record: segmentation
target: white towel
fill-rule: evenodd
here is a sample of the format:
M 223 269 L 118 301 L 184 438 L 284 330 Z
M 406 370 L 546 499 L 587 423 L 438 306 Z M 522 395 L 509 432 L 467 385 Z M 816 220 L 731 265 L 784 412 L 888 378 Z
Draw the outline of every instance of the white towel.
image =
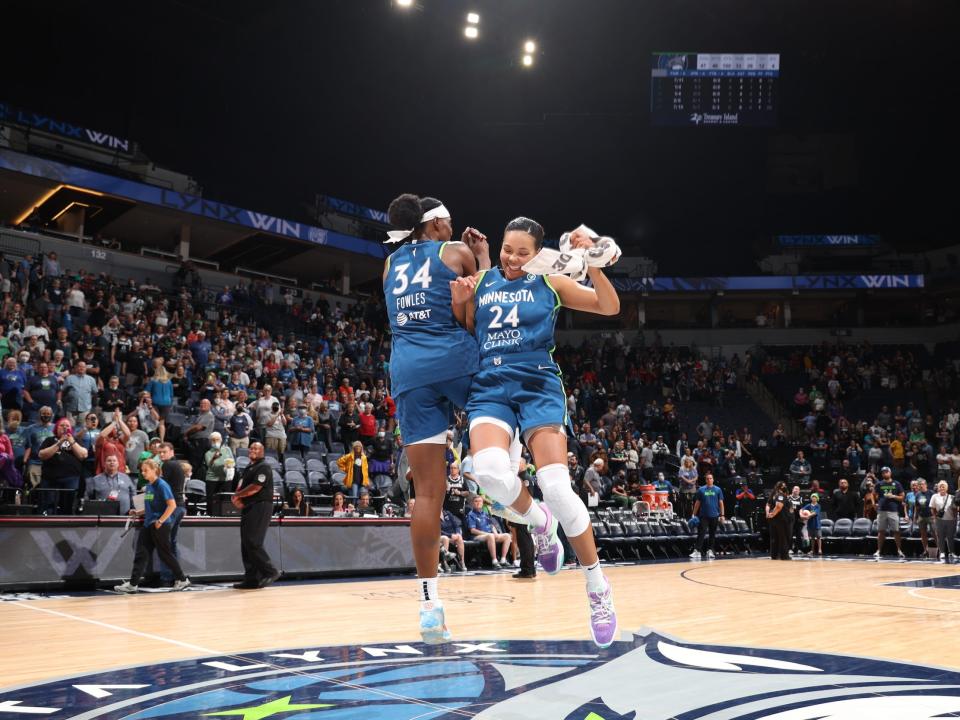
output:
M 524 271 L 535 275 L 564 274 L 579 282 L 586 278 L 588 267 L 608 267 L 617 262 L 621 255 L 621 250 L 612 238 L 599 235 L 585 225 L 581 225 L 577 230 L 584 230 L 594 239 L 595 245 L 591 248 L 571 248 L 570 243 L 571 232 L 565 233 L 560 237 L 560 250 L 542 248 L 536 256 L 522 267 Z

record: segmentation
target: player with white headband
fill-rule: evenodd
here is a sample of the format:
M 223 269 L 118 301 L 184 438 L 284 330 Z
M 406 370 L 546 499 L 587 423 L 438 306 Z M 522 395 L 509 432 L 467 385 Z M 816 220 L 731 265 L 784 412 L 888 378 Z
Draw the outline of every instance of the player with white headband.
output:
M 411 520 L 411 540 L 417 568 L 420 600 L 420 630 L 424 642 L 439 643 L 450 639 L 443 607 L 438 595 L 437 582 L 441 512 L 446 491 L 446 435 L 455 407 L 465 407 L 472 376 L 478 369 L 477 343 L 453 315 L 450 282 L 491 266 L 486 236 L 470 227 L 463 232 L 461 242 L 450 242 L 453 233 L 452 216 L 439 200 L 404 193 L 393 200 L 388 209 L 389 223 L 398 229 L 389 232 L 388 244 L 411 240 L 398 248 L 387 259 L 383 275 L 383 285 L 392 337 L 390 365 L 391 386 L 408 459 L 416 487 L 416 502 Z

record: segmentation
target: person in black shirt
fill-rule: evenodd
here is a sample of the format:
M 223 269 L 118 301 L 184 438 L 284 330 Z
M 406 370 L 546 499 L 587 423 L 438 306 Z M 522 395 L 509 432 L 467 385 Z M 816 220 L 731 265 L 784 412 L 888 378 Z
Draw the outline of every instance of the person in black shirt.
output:
M 850 489 L 848 480 L 844 478 L 839 480 L 839 488 L 833 491 L 834 515 L 834 519 L 846 518 L 852 520 L 858 517 L 860 505 L 860 494 Z
M 186 513 L 184 488 L 185 484 L 185 476 L 181 462 L 176 458 L 173 445 L 167 441 L 160 444 L 161 475 L 170 487 L 177 505 L 170 518 L 170 545 L 173 555 L 179 560 L 178 546 L 177 541 L 180 525 Z M 162 562 L 158 569 L 162 581 L 167 584 L 174 582 L 174 574 Z
M 790 560 L 789 549 L 789 535 L 793 521 L 790 511 L 791 506 L 786 491 L 786 483 L 780 481 L 775 487 L 767 502 L 766 515 L 769 530 L 771 559 L 778 560 Z
M 56 512 L 63 514 L 73 514 L 73 508 L 82 472 L 82 464 L 87 455 L 87 450 L 73 438 L 72 423 L 65 418 L 56 423 L 54 435 L 46 438 L 41 444 L 38 454 L 42 463 L 41 474 L 41 489 L 48 490 L 42 494 L 44 515 Z
M 264 445 L 259 442 L 250 443 L 249 452 L 250 464 L 244 472 L 232 499 L 233 505 L 241 510 L 241 551 L 245 574 L 244 580 L 234 585 L 235 589 L 253 589 L 262 588 L 274 582 L 280 575 L 263 546 L 273 509 L 273 474 L 271 468 L 264 460 Z

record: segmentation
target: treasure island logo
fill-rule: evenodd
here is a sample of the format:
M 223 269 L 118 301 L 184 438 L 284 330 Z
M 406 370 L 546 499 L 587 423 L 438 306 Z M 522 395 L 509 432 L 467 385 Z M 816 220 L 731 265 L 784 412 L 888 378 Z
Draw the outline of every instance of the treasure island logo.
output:
M 13 689 L 0 694 L 0 717 L 39 715 L 55 718 L 167 719 L 214 718 L 305 720 L 395 720 L 475 718 L 479 720 L 707 720 L 831 720 L 873 718 L 907 719 L 945 717 L 960 712 L 960 672 L 918 665 L 814 653 L 688 644 L 651 631 L 625 637 L 601 653 L 590 642 L 568 641 L 454 642 L 439 646 L 416 644 L 327 647 L 201 659 L 130 668 Z

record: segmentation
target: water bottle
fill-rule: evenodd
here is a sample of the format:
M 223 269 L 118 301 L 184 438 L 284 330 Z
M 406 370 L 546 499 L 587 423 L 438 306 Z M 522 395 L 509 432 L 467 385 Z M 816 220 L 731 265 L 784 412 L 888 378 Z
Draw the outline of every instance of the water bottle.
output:
M 21 492 L 18 488 L 15 493 L 14 504 L 18 506 L 21 505 Z

